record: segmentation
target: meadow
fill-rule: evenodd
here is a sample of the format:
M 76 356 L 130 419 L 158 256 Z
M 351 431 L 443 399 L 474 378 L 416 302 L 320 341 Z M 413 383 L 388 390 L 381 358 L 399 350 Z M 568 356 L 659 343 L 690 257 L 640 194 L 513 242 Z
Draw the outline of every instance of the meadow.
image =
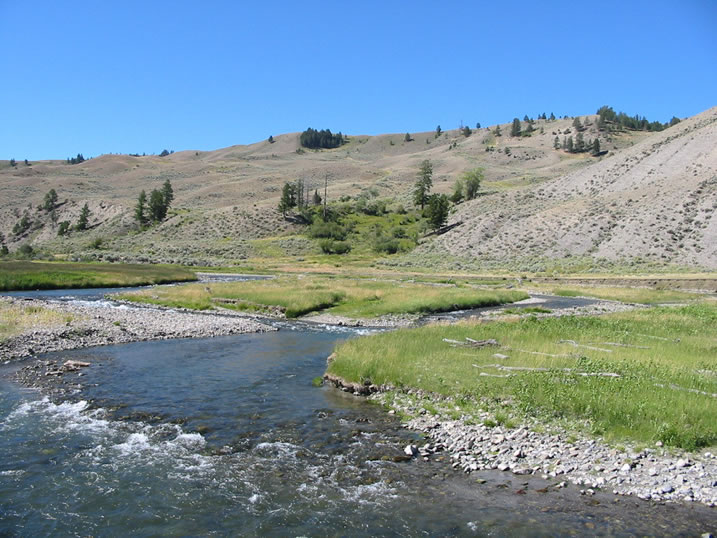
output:
M 455 285 L 443 286 L 426 283 L 372 280 L 322 276 L 282 276 L 272 280 L 166 286 L 119 295 L 120 299 L 168 306 L 205 310 L 220 307 L 246 311 L 271 313 L 279 309 L 288 317 L 292 318 L 320 311 L 348 317 L 363 318 L 373 318 L 389 314 L 422 314 L 497 305 L 514 302 L 529 297 L 525 292 L 510 290 L 487 290 Z
M 143 285 L 196 280 L 194 272 L 186 268 L 175 266 L 161 265 L 51 262 L 27 261 L 0 261 L 0 291 L 46 289 L 138 286 Z
M 347 341 L 338 346 L 327 372 L 349 381 L 418 389 L 454 398 L 467 420 L 485 406 L 500 408 L 501 415 L 516 420 L 528 416 L 563 427 L 575 428 L 613 440 L 623 439 L 648 443 L 661 441 L 667 445 L 689 449 L 717 445 L 717 303 L 706 301 L 681 307 L 659 307 L 594 317 L 525 318 L 485 323 L 468 322 L 394 331 Z M 474 348 L 466 338 L 477 340 L 495 340 L 498 344 Z

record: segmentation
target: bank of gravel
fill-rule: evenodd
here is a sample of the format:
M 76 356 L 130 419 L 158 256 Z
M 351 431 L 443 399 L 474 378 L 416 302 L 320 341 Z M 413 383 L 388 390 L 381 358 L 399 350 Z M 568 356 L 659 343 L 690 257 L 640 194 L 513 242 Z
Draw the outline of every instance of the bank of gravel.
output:
M 103 302 L 78 304 L 70 302 L 4 297 L 0 297 L 0 302 L 25 307 L 37 307 L 67 314 L 72 320 L 62 324 L 29 330 L 0 342 L 0 362 L 22 359 L 39 354 L 72 349 L 149 340 L 180 338 L 202 338 L 242 333 L 271 331 L 275 329 L 258 321 L 244 317 L 213 314 L 182 312 L 147 307 L 113 306 Z
M 422 433 L 428 441 L 419 446 L 406 446 L 406 455 L 428 459 L 437 455 L 449 456 L 453 468 L 468 473 L 493 470 L 521 475 L 531 475 L 554 481 L 552 487 L 559 489 L 571 484 L 578 486 L 582 495 L 592 495 L 600 491 L 660 502 L 699 502 L 711 507 L 717 507 L 717 454 L 709 450 L 691 453 L 666 448 L 659 442 L 650 447 L 638 446 L 629 443 L 612 445 L 601 439 L 570 432 L 546 431 L 546 425 L 534 419 L 522 419 L 521 424 L 513 427 L 498 424 L 497 414 L 490 410 L 481 410 L 477 416 L 453 418 L 460 410 L 452 399 L 414 389 L 400 391 L 392 387 L 378 387 L 369 399 L 387 406 L 390 413 L 405 416 L 404 427 Z M 358 393 L 352 384 L 346 384 L 346 390 Z M 431 413 L 423 406 L 430 401 Z

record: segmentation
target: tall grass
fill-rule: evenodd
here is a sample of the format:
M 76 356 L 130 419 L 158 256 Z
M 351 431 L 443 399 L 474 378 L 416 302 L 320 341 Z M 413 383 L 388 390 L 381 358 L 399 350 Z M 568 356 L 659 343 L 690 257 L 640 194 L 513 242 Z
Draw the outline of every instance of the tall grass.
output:
M 132 286 L 196 280 L 194 272 L 186 268 L 164 265 L 117 264 L 14 261 L 0 262 L 0 291 L 44 289 L 75 288 L 110 287 Z
M 717 306 L 705 303 L 678 308 L 661 308 L 597 317 L 530 318 L 517 321 L 430 327 L 392 332 L 347 341 L 336 348 L 336 359 L 329 367 L 329 372 L 352 381 L 421 388 L 438 394 L 512 401 L 516 411 L 548 420 L 588 421 L 593 432 L 611 438 L 656 441 L 689 449 L 717 444 L 717 399 L 711 395 L 717 392 Z M 467 337 L 478 339 L 495 338 L 502 346 L 480 349 L 449 346 L 443 338 L 463 341 Z M 493 367 L 496 363 L 510 367 L 544 368 L 548 371 L 503 370 Z M 621 377 L 582 376 L 578 373 L 614 373 Z M 510 358 L 502 360 L 494 358 L 496 351 Z M 564 340 L 571 340 L 584 347 L 576 347 Z
M 526 298 L 527 293 L 505 290 L 478 290 L 466 287 L 441 287 L 417 283 L 386 282 L 323 277 L 283 277 L 267 281 L 254 281 L 163 287 L 122 295 L 122 299 L 179 307 L 184 307 L 205 310 L 219 305 L 243 310 L 260 310 L 272 307 L 283 308 L 287 317 L 295 317 L 318 311 L 323 311 L 351 317 L 370 318 L 388 314 L 419 313 L 438 312 L 503 304 Z
M 29 329 L 43 328 L 49 326 L 65 324 L 73 319 L 71 315 L 50 310 L 34 306 L 30 307 L 10 304 L 5 301 L 0 301 L 0 343 L 10 337 L 16 336 Z
M 557 288 L 553 287 L 549 289 L 554 295 L 570 297 L 584 296 L 629 303 L 646 304 L 683 303 L 698 300 L 703 297 L 701 294 L 671 290 L 665 290 L 642 288 L 616 287 L 577 287 L 571 288 L 559 287 Z

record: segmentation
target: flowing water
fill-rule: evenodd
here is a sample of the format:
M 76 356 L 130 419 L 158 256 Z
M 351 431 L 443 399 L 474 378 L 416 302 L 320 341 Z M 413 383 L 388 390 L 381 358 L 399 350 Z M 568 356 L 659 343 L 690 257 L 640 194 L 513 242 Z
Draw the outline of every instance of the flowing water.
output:
M 9 380 L 18 363 L 0 367 L 0 536 L 87 535 L 157 535 L 404 536 L 485 535 L 546 536 L 580 534 L 626 535 L 635 534 L 670 535 L 703 533 L 716 513 L 705 507 L 660 506 L 605 494 L 588 498 L 579 496 L 574 488 L 541 490 L 552 482 L 494 472 L 465 475 L 451 468 L 449 458 L 401 461 L 405 444 L 422 442 L 414 433 L 401 428 L 399 420 L 361 398 L 310 383 L 325 370 L 325 360 L 336 343 L 357 333 L 351 330 L 286 323 L 279 332 L 198 339 L 143 342 L 49 354 L 48 358 L 62 357 L 92 362 L 82 375 L 68 374 L 79 387 L 72 398 L 54 402 Z

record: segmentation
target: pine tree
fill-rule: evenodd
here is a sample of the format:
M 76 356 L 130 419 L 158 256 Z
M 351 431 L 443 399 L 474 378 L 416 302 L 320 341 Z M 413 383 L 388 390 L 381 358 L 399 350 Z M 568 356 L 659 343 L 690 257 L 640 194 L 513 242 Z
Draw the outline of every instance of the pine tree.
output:
M 583 134 L 582 132 L 578 132 L 576 136 L 575 147 L 575 152 L 580 152 L 584 151 L 585 147 L 584 138 L 583 139 Z
M 410 133 L 407 132 L 405 135 L 404 140 L 405 142 L 409 142 L 413 140 L 412 139 Z
M 56 207 L 58 196 L 55 190 L 52 189 L 45 194 L 44 200 L 43 207 L 45 211 L 52 211 Z
M 592 145 L 592 154 L 595 155 L 599 154 L 600 152 L 600 146 L 599 139 L 597 138 L 595 138 Z
M 433 172 L 432 165 L 429 160 L 424 160 L 421 164 L 414 190 L 414 202 L 416 206 L 420 206 L 422 211 L 423 210 L 427 201 L 432 185 L 432 174 Z
M 572 136 L 569 136 L 567 140 L 567 144 L 566 148 L 568 152 L 573 153 L 574 151 L 574 145 Z
M 439 124 L 436 128 L 435 133 L 435 138 L 438 138 L 441 134 L 442 133 L 440 125 Z
M 318 190 L 316 189 L 313 196 L 313 204 L 316 206 L 320 206 L 322 201 L 322 198 L 318 192 Z
M 502 132 L 500 126 L 501 125 L 496 125 L 494 132 L 494 136 L 498 137 L 502 136 Z
M 164 183 L 161 191 L 165 208 L 165 213 L 171 205 L 174 198 L 173 189 L 169 180 L 167 179 Z
M 278 208 L 281 212 L 283 216 L 286 216 L 286 212 L 292 208 L 296 206 L 295 189 L 295 184 L 286 181 L 282 189 L 282 193 L 279 204 Z
M 449 209 L 449 201 L 445 194 L 432 194 L 427 199 L 428 207 L 427 214 L 430 225 L 435 230 L 441 228 L 446 223 Z
M 472 132 L 472 131 L 469 126 L 465 126 L 462 130 L 462 134 L 466 137 L 467 137 L 471 136 Z
M 554 141 L 554 149 L 560 149 L 560 141 L 559 136 L 556 135 Z
M 463 180 L 461 179 L 457 179 L 454 186 L 454 191 L 451 197 L 451 201 L 456 204 L 462 201 L 464 197 Z
M 86 230 L 89 222 L 90 211 L 86 202 L 80 212 L 77 224 L 75 225 L 76 230 L 81 231 Z
M 139 195 L 137 203 L 135 207 L 135 214 L 134 212 L 135 219 L 140 227 L 144 227 L 147 223 L 146 208 L 146 193 L 143 189 Z
M 268 142 L 271 144 L 273 144 L 275 141 L 273 137 L 273 135 L 270 135 L 268 139 Z
M 577 131 L 581 131 L 583 130 L 583 126 L 580 120 L 580 117 L 576 116 L 573 122 L 573 125 Z
M 149 216 L 152 221 L 156 223 L 163 221 L 167 212 L 167 207 L 164 201 L 164 197 L 161 191 L 154 189 L 150 194 L 148 207 L 149 211 Z
M 554 114 L 554 113 L 551 112 L 551 114 L 549 118 L 552 121 L 554 121 L 556 118 Z
M 518 118 L 514 118 L 511 129 L 511 133 L 510 136 L 512 137 L 516 137 L 520 136 L 521 132 L 521 124 L 519 119 Z
M 297 179 L 295 186 L 295 200 L 299 211 L 303 210 L 304 204 L 305 190 L 304 183 L 302 179 Z

